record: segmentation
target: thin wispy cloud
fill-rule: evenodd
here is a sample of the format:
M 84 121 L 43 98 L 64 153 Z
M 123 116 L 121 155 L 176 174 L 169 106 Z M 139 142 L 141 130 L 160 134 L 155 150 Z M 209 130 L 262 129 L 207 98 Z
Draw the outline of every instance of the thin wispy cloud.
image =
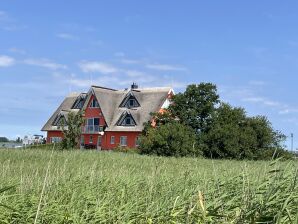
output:
M 277 107 L 281 106 L 281 103 L 276 101 L 274 101 L 261 97 L 246 97 L 248 98 L 243 98 L 242 101 L 246 102 L 259 103 L 266 106 L 273 107 Z
M 98 72 L 104 74 L 116 73 L 119 70 L 116 67 L 107 63 L 94 61 L 81 61 L 79 64 L 80 69 L 85 73 L 94 72 Z
M 10 52 L 24 55 L 25 53 L 26 55 L 26 51 L 22 49 L 15 47 L 10 48 L 8 49 L 9 51 Z
M 56 35 L 56 37 L 66 40 L 79 40 L 79 37 L 72 34 L 66 33 L 60 33 Z
M 54 62 L 48 59 L 26 59 L 22 62 L 28 65 L 43 67 L 49 69 L 54 70 L 63 69 L 67 69 L 67 66 L 65 65 Z
M 184 71 L 188 70 L 186 68 L 174 65 L 164 64 L 147 64 L 145 67 L 149 69 L 157 70 L 162 71 Z
M 15 59 L 9 56 L 4 55 L 0 55 L 0 67 L 7 67 L 11 66 L 15 64 Z
M 142 62 L 140 60 L 126 59 L 121 59 L 120 62 L 124 64 L 138 64 Z

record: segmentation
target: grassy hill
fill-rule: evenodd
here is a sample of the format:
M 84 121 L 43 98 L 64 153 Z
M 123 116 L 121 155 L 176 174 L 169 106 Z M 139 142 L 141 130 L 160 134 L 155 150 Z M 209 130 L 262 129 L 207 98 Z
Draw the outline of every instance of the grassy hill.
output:
M 54 151 L 34 149 L 30 150 L 0 150 L 0 189 L 6 186 L 17 186 L 0 194 L 0 223 L 34 223 L 35 218 L 38 223 L 166 223 L 254 223 L 258 221 L 273 223 L 297 223 L 298 219 L 297 210 L 298 202 L 297 161 L 283 162 L 277 161 L 273 162 L 233 161 L 197 159 L 189 158 L 163 158 L 111 152 L 81 151 Z

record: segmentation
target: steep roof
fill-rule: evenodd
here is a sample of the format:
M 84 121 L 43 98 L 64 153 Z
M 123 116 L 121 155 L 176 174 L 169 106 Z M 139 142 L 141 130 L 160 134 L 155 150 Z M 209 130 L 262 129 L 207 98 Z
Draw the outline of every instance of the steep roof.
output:
M 167 87 L 165 88 L 156 88 L 140 89 L 134 90 L 122 91 L 122 95 L 120 100 L 118 100 L 118 103 L 114 105 L 114 111 L 112 119 L 107 128 L 106 131 L 142 131 L 144 127 L 143 124 L 151 119 L 150 112 L 158 112 L 163 104 L 167 98 L 171 88 Z M 133 94 L 136 98 L 140 105 L 140 107 L 132 108 L 119 107 L 120 103 L 129 91 L 133 91 Z M 117 123 L 121 116 L 125 111 L 129 111 L 132 116 L 137 124 L 136 126 L 118 126 Z
M 57 128 L 56 127 L 52 125 L 57 116 L 61 113 L 66 116 L 67 112 L 72 111 L 77 111 L 79 110 L 75 110 L 71 109 L 71 108 L 76 100 L 80 95 L 80 93 L 71 93 L 65 98 L 58 108 L 53 114 L 43 127 L 41 130 L 42 131 L 46 131 L 57 130 Z
M 106 122 L 107 126 L 106 131 L 142 131 L 144 127 L 143 124 L 151 119 L 150 112 L 158 112 L 167 98 L 169 93 L 172 89 L 170 87 L 137 89 L 118 90 L 97 86 L 92 86 L 87 95 L 84 105 L 82 109 L 86 109 L 92 95 L 94 95 L 97 99 Z M 55 130 L 55 127 L 51 127 L 54 120 L 61 111 L 70 111 L 72 106 L 76 100 L 79 94 L 75 94 L 67 97 L 55 112 L 43 128 L 42 131 Z M 133 95 L 141 106 L 132 108 L 122 107 L 119 106 L 128 95 Z M 125 112 L 131 115 L 136 123 L 136 126 L 119 126 L 118 122 L 121 117 Z

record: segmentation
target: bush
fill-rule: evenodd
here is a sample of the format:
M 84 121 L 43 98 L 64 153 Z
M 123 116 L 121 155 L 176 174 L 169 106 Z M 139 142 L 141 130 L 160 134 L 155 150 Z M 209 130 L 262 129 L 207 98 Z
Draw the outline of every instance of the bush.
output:
M 143 154 L 154 154 L 160 156 L 174 156 L 178 157 L 183 156 L 197 156 L 202 155 L 201 151 L 196 147 L 196 136 L 194 132 L 191 128 L 177 122 L 171 122 L 154 128 L 152 127 L 147 129 L 145 133 L 141 136 L 140 145 L 140 152 Z

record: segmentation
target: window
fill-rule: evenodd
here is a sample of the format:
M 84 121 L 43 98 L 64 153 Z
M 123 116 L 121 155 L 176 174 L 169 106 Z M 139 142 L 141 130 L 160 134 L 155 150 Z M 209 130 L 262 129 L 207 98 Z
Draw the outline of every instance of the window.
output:
M 140 136 L 136 137 L 136 143 L 135 144 L 137 148 L 140 144 L 140 137 L 138 137 Z
M 88 118 L 87 120 L 87 124 L 86 131 L 89 133 L 98 132 L 102 130 L 102 127 L 99 126 L 100 122 L 100 118 Z
M 89 107 L 92 108 L 99 108 L 99 105 L 96 99 L 94 98 L 91 102 Z
M 132 123 L 132 119 L 129 117 L 128 116 L 125 120 L 125 124 L 127 125 L 131 125 Z
M 132 116 L 130 115 L 124 115 L 126 114 L 122 115 L 122 119 L 121 117 L 118 123 L 119 126 L 135 126 L 136 124 Z
M 135 105 L 135 100 L 134 99 L 130 99 L 129 102 L 129 106 L 132 107 Z
M 50 140 L 51 143 L 58 143 L 62 141 L 62 138 L 60 137 L 51 137 Z
M 111 136 L 110 143 L 111 144 L 115 144 L 115 136 Z
M 127 146 L 127 136 L 121 136 L 120 139 L 120 146 Z
M 89 139 L 89 143 L 93 143 L 93 136 L 91 135 Z

